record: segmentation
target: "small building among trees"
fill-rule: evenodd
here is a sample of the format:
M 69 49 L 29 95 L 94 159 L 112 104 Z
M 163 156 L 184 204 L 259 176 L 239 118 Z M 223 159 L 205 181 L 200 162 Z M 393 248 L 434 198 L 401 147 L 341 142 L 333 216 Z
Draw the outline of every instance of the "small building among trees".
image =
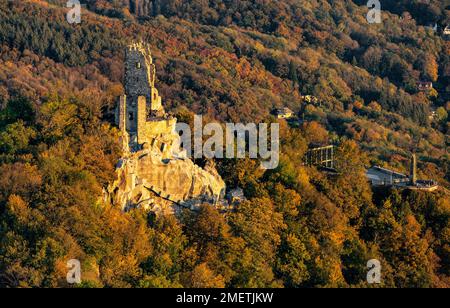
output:
M 417 174 L 417 158 L 414 153 L 411 158 L 410 170 L 410 174 L 407 175 L 391 170 L 378 166 L 374 166 L 367 170 L 366 176 L 371 185 L 375 187 L 391 187 L 399 189 L 405 189 L 426 191 L 431 192 L 436 191 L 439 187 L 438 183 L 433 180 L 419 180 Z
M 275 115 L 276 115 L 278 119 L 289 119 L 293 117 L 294 116 L 294 112 L 290 109 L 286 107 L 282 108 L 275 109 Z
M 450 35 L 450 26 L 446 26 L 443 32 L 445 36 L 446 35 Z
M 420 81 L 417 83 L 417 87 L 419 91 L 429 91 L 433 90 L 433 83 L 429 81 Z
M 229 192 L 227 195 L 228 202 L 233 205 L 238 204 L 246 200 L 243 188 L 237 187 L 233 189 L 229 191 Z

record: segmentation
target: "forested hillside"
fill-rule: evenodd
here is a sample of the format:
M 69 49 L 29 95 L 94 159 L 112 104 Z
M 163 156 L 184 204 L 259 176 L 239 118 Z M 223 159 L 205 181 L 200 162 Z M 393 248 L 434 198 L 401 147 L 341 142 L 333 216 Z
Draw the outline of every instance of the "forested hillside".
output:
M 66 21 L 65 1 L 0 1 L 0 286 L 65 286 L 66 260 L 76 258 L 83 261 L 84 286 L 113 287 L 366 287 L 367 260 L 377 258 L 383 263 L 382 287 L 449 287 L 450 224 L 448 129 L 450 105 L 450 43 L 441 31 L 450 21 L 445 1 L 383 1 L 383 23 L 368 25 L 366 1 L 320 0 L 251 1 L 225 0 L 85 0 L 81 25 L 71 25 Z M 254 122 L 275 121 L 271 113 L 274 108 L 288 106 L 305 120 L 298 128 L 282 122 L 280 167 L 264 173 L 255 160 L 222 160 L 216 162 L 229 187 L 242 186 L 248 200 L 226 216 L 205 205 L 199 213 L 186 213 L 180 218 L 148 215 L 139 211 L 125 213 L 102 205 L 102 190 L 114 177 L 114 167 L 120 154 L 117 129 L 111 125 L 111 112 L 122 89 L 124 47 L 135 38 L 151 43 L 158 74 L 157 85 L 167 109 L 188 122 L 194 114 L 203 114 L 206 120 Z M 411 151 L 418 152 L 420 178 L 438 180 L 442 187 L 436 194 L 414 191 L 373 191 L 365 177 L 365 169 L 374 163 L 407 173 Z M 309 144 L 338 143 L 338 174 L 332 177 L 303 165 L 301 160 Z M 422 92 L 416 87 L 419 81 L 433 81 L 434 91 Z M 317 104 L 303 101 L 304 94 L 318 97 Z M 438 23 L 436 33 L 427 26 Z

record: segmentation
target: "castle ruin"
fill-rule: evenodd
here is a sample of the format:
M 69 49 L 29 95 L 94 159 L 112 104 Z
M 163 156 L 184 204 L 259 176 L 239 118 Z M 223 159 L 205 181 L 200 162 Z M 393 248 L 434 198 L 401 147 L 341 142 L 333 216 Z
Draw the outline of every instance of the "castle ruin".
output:
M 128 146 L 131 151 L 137 151 L 145 148 L 154 147 L 159 148 L 165 158 L 170 158 L 173 152 L 177 150 L 172 147 L 179 144 L 179 137 L 175 130 L 177 119 L 167 114 L 162 105 L 161 98 L 155 85 L 156 71 L 149 46 L 142 43 L 135 43 L 127 47 L 126 51 L 125 70 L 125 95 L 121 96 L 116 116 L 116 123 L 121 131 L 128 133 Z
M 177 119 L 165 112 L 161 98 L 155 85 L 156 71 L 149 45 L 141 43 L 133 43 L 127 47 L 125 62 L 125 94 L 121 96 L 116 111 L 116 123 L 120 130 L 123 148 L 123 155 L 116 168 L 117 180 L 109 186 L 105 194 L 105 201 L 113 205 L 119 206 L 124 210 L 135 208 L 143 208 L 156 212 L 174 212 L 181 208 L 186 208 L 194 209 L 203 203 L 216 204 L 223 199 L 225 192 L 225 183 L 217 172 L 213 164 L 208 164 L 204 169 L 194 164 L 180 147 L 180 137 L 176 131 Z

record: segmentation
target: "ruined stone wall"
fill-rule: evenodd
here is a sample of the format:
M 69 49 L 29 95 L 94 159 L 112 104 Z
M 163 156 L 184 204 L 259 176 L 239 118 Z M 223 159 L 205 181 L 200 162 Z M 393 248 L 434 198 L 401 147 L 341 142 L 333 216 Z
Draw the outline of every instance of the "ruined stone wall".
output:
M 142 145 L 143 143 L 148 142 L 147 136 L 145 133 L 145 128 L 147 120 L 146 107 L 146 100 L 145 96 L 140 96 L 138 97 L 137 106 L 137 139 L 138 143 Z
M 116 107 L 115 121 L 120 131 L 125 131 L 126 129 L 126 112 L 127 114 L 126 105 L 126 97 L 125 95 L 121 95 L 119 99 L 119 104 L 117 109 Z
M 162 100 L 157 89 L 157 88 L 154 87 L 150 89 L 150 93 L 151 97 L 150 106 L 151 113 L 156 116 L 161 116 L 165 113 L 162 104 Z
M 163 159 L 171 158 L 173 155 L 173 151 L 176 151 L 179 144 L 180 137 L 178 135 L 175 131 L 176 119 L 172 117 L 172 119 L 163 120 L 161 121 L 147 122 L 144 128 L 142 133 L 143 137 L 139 142 L 143 141 L 152 147 L 160 150 L 163 155 Z
M 163 155 L 163 159 L 171 158 L 173 155 L 173 151 L 178 149 L 180 137 L 176 132 L 176 127 L 177 119 L 172 117 L 167 116 L 163 118 L 153 118 L 147 119 L 146 114 L 146 101 L 145 97 L 141 96 L 138 98 L 137 111 L 137 143 L 143 148 L 151 148 L 159 149 Z

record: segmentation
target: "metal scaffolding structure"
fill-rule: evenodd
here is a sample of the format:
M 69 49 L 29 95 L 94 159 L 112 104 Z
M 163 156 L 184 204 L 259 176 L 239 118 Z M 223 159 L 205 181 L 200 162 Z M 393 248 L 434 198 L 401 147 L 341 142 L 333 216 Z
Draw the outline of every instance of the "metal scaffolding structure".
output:
M 333 169 L 335 168 L 335 146 L 331 145 L 329 146 L 310 148 L 307 152 L 305 156 L 305 164 L 309 166 L 318 166 Z

